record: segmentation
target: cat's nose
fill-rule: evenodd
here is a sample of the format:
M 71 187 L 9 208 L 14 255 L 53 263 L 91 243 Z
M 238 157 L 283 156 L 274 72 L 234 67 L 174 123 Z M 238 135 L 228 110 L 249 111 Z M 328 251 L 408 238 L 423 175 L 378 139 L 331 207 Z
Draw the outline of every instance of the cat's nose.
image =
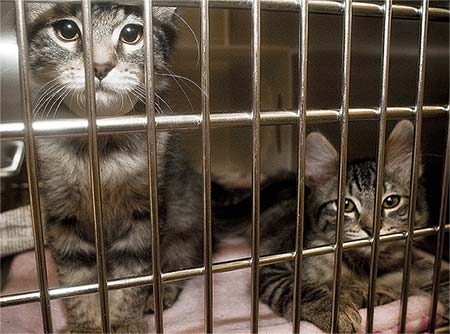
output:
M 363 214 L 360 219 L 360 225 L 361 229 L 365 231 L 368 235 L 372 235 L 373 225 L 372 218 L 371 216 L 367 214 Z
M 114 67 L 115 66 L 111 63 L 105 63 L 101 64 L 95 63 L 94 66 L 94 73 L 96 77 L 100 80 L 103 80 Z

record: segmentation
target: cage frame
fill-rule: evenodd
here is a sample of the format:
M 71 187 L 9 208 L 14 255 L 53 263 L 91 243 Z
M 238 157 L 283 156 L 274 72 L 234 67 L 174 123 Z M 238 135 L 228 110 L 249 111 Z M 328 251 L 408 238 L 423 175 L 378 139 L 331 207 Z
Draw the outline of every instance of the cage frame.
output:
M 128 287 L 153 285 L 155 308 L 155 328 L 158 333 L 163 333 L 163 321 L 161 287 L 163 283 L 204 275 L 205 332 L 213 333 L 213 273 L 223 272 L 251 267 L 251 330 L 258 333 L 258 290 L 260 266 L 293 260 L 295 264 L 293 316 L 293 333 L 300 332 L 300 270 L 303 257 L 334 253 L 334 272 L 332 332 L 339 328 L 337 315 L 339 304 L 340 276 L 343 251 L 359 247 L 371 246 L 371 260 L 367 328 L 369 332 L 373 327 L 374 298 L 376 283 L 378 248 L 380 243 L 406 240 L 404 271 L 402 287 L 400 332 L 405 331 L 412 246 L 415 237 L 437 235 L 432 291 L 431 332 L 435 332 L 439 280 L 445 232 L 450 230 L 450 224 L 446 224 L 446 213 L 448 197 L 450 160 L 450 100 L 447 106 L 423 106 L 428 20 L 449 21 L 450 10 L 439 8 L 429 8 L 429 0 L 423 0 L 420 8 L 392 4 L 392 0 L 386 0 L 384 5 L 350 1 L 285 0 L 134 0 L 126 3 L 144 4 L 144 30 L 146 94 L 146 115 L 96 119 L 93 69 L 91 0 L 81 0 L 83 16 L 83 40 L 84 48 L 88 119 L 43 121 L 32 121 L 30 75 L 24 0 L 15 0 L 20 76 L 24 122 L 0 123 L 0 140 L 24 139 L 25 147 L 39 290 L 0 296 L 0 307 L 36 302 L 40 302 L 44 333 L 53 332 L 50 300 L 99 292 L 103 332 L 110 332 L 108 308 L 108 291 Z M 35 138 L 48 137 L 87 135 L 89 140 L 90 174 L 92 189 L 93 221 L 95 225 L 98 283 L 49 289 L 47 277 L 42 218 L 40 206 Z M 97 144 L 97 135 L 121 132 L 145 132 L 148 136 L 148 147 L 150 210 L 152 234 L 152 275 L 106 280 L 105 253 L 103 242 L 100 177 Z M 157 188 L 156 131 L 200 128 L 202 132 L 202 153 L 204 266 L 161 274 L 160 267 Z M 386 120 L 393 118 L 414 118 L 414 147 L 410 193 L 411 203 L 416 201 L 418 177 L 418 156 L 420 149 L 422 118 L 446 115 L 448 120 L 439 221 L 434 227 L 414 229 L 415 205 L 410 205 L 408 232 L 380 236 L 381 192 L 385 150 Z M 212 263 L 211 200 L 211 127 L 252 126 L 252 257 L 217 263 Z M 154 99 L 152 10 L 154 6 L 198 7 L 201 13 L 201 74 L 202 106 L 200 115 L 155 115 Z M 298 132 L 296 248 L 293 252 L 264 256 L 259 255 L 259 233 L 261 146 L 260 138 L 262 126 L 296 124 Z M 252 108 L 249 112 L 211 114 L 209 104 L 209 8 L 250 9 L 252 18 Z M 325 120 L 338 120 L 341 127 L 337 236 L 335 244 L 303 250 L 304 178 L 305 135 L 307 123 Z M 299 100 L 297 110 L 261 112 L 260 104 L 261 10 L 295 11 L 299 13 L 299 83 L 298 92 Z M 380 125 L 377 155 L 377 175 L 374 219 L 375 231 L 373 238 L 344 242 L 342 234 L 348 139 L 348 122 L 354 119 L 377 119 Z M 339 110 L 307 110 L 306 99 L 308 35 L 308 17 L 309 13 L 324 13 L 343 16 L 343 55 L 341 95 L 341 106 Z M 383 41 L 380 106 L 376 108 L 349 108 L 351 28 L 352 16 L 383 16 Z M 393 18 L 420 20 L 420 35 L 418 75 L 416 101 L 414 107 L 387 107 L 389 70 L 390 31 Z

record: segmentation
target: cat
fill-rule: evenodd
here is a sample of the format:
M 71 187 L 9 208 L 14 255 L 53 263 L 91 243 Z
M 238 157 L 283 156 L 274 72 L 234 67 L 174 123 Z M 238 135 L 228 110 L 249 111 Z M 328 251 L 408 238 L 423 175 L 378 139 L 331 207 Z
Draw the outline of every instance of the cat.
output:
M 304 247 L 308 248 L 335 243 L 337 204 L 337 193 L 339 157 L 331 143 L 320 132 L 314 132 L 307 135 L 305 179 L 308 190 L 305 202 L 305 220 Z M 396 125 L 387 140 L 382 202 L 381 226 L 380 235 L 407 231 L 409 186 L 411 169 L 414 130 L 411 121 L 403 120 Z M 373 216 L 376 176 L 376 162 L 368 159 L 349 163 L 347 171 L 344 229 L 344 241 L 367 238 L 373 234 Z M 313 323 L 328 333 L 331 328 L 334 254 L 319 255 L 303 258 L 300 318 Z M 343 259 L 339 315 L 339 332 L 357 332 L 361 325 L 361 319 L 358 309 L 366 307 L 370 266 L 370 247 L 364 247 L 343 252 Z M 261 254 L 265 255 L 293 251 L 295 247 L 296 223 L 296 196 L 284 199 L 261 213 Z M 259 290 L 261 301 L 268 304 L 276 313 L 290 320 L 292 316 L 294 266 L 292 261 L 261 267 Z M 400 298 L 405 243 L 401 241 L 380 244 L 376 297 L 375 305 L 384 304 Z M 415 223 L 416 228 L 425 226 L 428 218 L 428 212 L 423 185 L 418 184 Z M 411 271 L 410 293 L 418 292 L 418 285 L 426 279 L 431 280 L 430 271 L 426 274 L 421 267 L 421 262 L 414 253 Z M 294 177 L 292 183 L 296 182 Z
M 39 139 L 37 144 L 42 205 L 48 244 L 56 264 L 61 287 L 97 282 L 94 224 L 92 220 L 91 194 L 89 170 L 88 140 L 84 137 Z M 146 133 L 99 135 L 98 140 L 107 279 L 138 275 L 151 274 L 151 228 L 149 220 L 149 189 Z M 32 79 L 35 87 L 39 88 L 37 101 L 34 105 L 36 116 L 49 114 L 46 94 L 56 96 L 56 111 L 63 102 L 75 116 L 86 118 L 82 42 L 81 7 L 74 4 L 28 4 L 27 10 L 29 29 L 29 55 Z M 139 111 L 144 92 L 144 57 L 142 8 L 138 6 L 103 4 L 92 5 L 96 102 L 97 116 L 117 116 Z M 157 133 L 159 215 L 162 271 L 166 272 L 198 266 L 202 263 L 202 180 L 192 169 L 182 154 L 178 137 L 167 133 Z M 153 299 L 150 287 L 135 287 L 108 292 L 111 328 L 113 332 L 144 332 L 148 329 L 143 313 L 153 311 Z M 82 333 L 101 332 L 101 322 L 98 294 L 91 294 L 64 299 L 67 312 L 67 332 Z M 175 8 L 159 8 L 154 8 L 154 54 L 155 72 L 165 69 L 174 51 L 176 28 Z M 163 284 L 163 305 L 168 308 L 175 301 L 183 286 L 182 282 Z M 156 94 L 162 94 L 168 84 L 164 76 L 156 78 Z

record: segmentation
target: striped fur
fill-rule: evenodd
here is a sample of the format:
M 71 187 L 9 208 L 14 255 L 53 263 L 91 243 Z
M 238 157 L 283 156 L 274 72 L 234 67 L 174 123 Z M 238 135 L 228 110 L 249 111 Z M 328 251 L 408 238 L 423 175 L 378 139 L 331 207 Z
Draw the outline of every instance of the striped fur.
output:
M 307 138 L 306 181 L 310 191 L 305 201 L 306 209 L 304 243 L 307 248 L 335 243 L 338 153 L 324 136 L 318 133 L 311 133 Z M 413 127 L 409 121 L 401 121 L 389 136 L 386 149 L 386 165 L 383 192 L 383 200 L 390 195 L 401 195 L 399 203 L 394 208 L 382 210 L 381 227 L 381 235 L 407 230 L 407 218 Z M 334 254 L 328 254 L 304 258 L 302 273 L 302 282 L 300 315 L 302 319 L 312 322 L 321 329 L 329 332 L 331 328 L 333 273 Z M 350 163 L 347 170 L 346 197 L 355 203 L 355 211 L 345 213 L 344 230 L 344 241 L 366 238 L 372 236 L 373 224 L 373 212 L 376 176 L 376 163 L 370 159 Z M 339 332 L 358 332 L 361 320 L 358 309 L 367 306 L 367 298 L 370 264 L 370 248 L 366 247 L 344 252 L 339 315 Z M 261 254 L 281 253 L 294 250 L 295 244 L 296 199 L 285 200 L 261 213 Z M 262 267 L 260 279 L 260 298 L 277 313 L 288 319 L 292 319 L 293 285 L 293 262 Z M 404 242 L 380 244 L 379 269 L 378 273 L 376 303 L 378 305 L 400 298 L 401 288 Z M 427 221 L 427 211 L 424 188 L 419 185 L 416 209 L 415 227 L 424 227 Z M 429 271 L 421 270 L 421 262 L 414 256 L 410 289 L 411 293 L 415 293 L 420 283 L 429 278 Z
M 90 169 L 87 138 L 41 138 L 37 144 L 42 195 L 42 205 L 46 223 L 46 236 L 58 270 L 60 285 L 65 287 L 97 282 L 95 242 L 90 182 Z M 149 220 L 149 192 L 147 138 L 145 134 L 102 135 L 98 138 L 103 222 L 108 280 L 151 273 L 151 228 Z M 202 257 L 202 237 L 201 180 L 183 157 L 178 138 L 167 133 L 158 133 L 158 178 L 159 216 L 162 272 L 166 272 L 200 265 Z M 129 21 L 142 22 L 141 7 L 97 4 L 93 6 L 94 63 L 102 52 L 105 57 L 115 57 L 116 85 L 127 79 L 133 78 L 123 90 L 102 89 L 97 81 L 97 114 L 107 116 L 125 114 L 140 106 L 137 98 L 129 97 L 129 104 L 125 102 L 129 92 L 143 85 L 143 43 L 130 47 L 112 43 L 117 26 Z M 75 21 L 81 21 L 80 5 L 64 4 L 59 5 L 28 4 L 28 18 L 30 26 L 30 56 L 32 76 L 37 87 L 45 87 L 52 80 L 61 84 L 67 80 L 84 81 L 84 76 L 81 40 L 66 45 L 55 38 L 51 22 L 67 17 Z M 147 326 L 142 315 L 153 310 L 152 287 L 140 287 L 110 291 L 108 295 L 112 331 L 119 333 L 146 332 Z M 100 311 L 97 294 L 64 299 L 68 317 L 67 332 L 82 333 L 101 332 Z M 154 13 L 155 55 L 155 67 L 157 71 L 164 67 L 174 47 L 175 25 L 172 8 L 157 8 Z M 73 89 L 75 96 L 66 95 L 64 102 L 78 116 L 86 116 L 83 87 Z M 177 282 L 163 286 L 164 307 L 169 307 L 176 299 L 184 284 Z M 156 93 L 162 94 L 166 85 L 165 81 L 156 79 Z M 126 94 L 122 103 L 116 97 Z

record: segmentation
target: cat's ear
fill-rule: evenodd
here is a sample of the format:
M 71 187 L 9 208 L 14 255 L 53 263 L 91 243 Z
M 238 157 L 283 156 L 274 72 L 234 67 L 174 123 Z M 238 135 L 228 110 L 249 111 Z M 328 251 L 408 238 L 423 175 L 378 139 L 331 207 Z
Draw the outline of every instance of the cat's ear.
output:
M 162 21 L 167 23 L 171 22 L 174 23 L 178 15 L 176 12 L 177 8 L 175 7 L 156 7 L 152 10 L 154 11 L 154 16 L 161 20 Z
M 409 182 L 412 164 L 413 145 L 414 135 L 414 126 L 409 120 L 403 120 L 398 122 L 389 136 L 386 145 L 386 171 L 392 173 L 402 178 L 405 182 Z M 422 174 L 422 168 L 420 164 L 419 173 Z
M 336 175 L 338 168 L 338 154 L 333 145 L 329 142 L 325 136 L 318 132 L 313 132 L 308 135 L 306 141 L 306 167 L 305 171 L 306 183 L 309 186 L 319 185 L 321 183 Z

